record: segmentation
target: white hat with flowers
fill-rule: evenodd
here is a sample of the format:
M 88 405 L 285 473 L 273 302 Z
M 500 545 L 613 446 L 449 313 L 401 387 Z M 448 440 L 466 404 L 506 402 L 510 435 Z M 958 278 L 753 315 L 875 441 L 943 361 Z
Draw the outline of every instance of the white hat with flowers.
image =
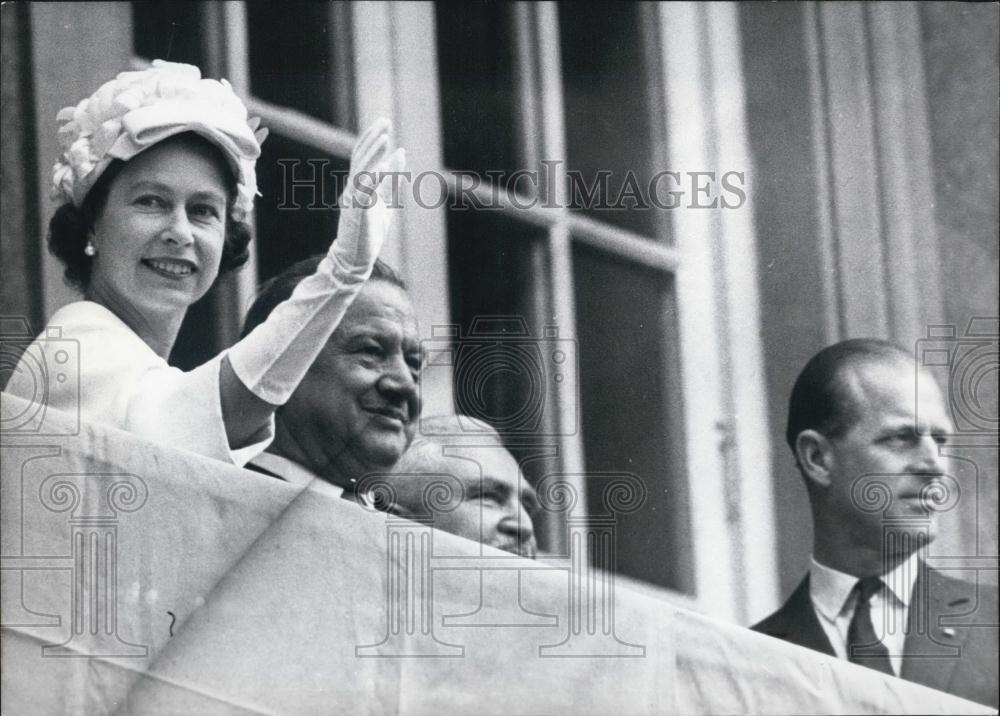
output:
M 238 190 L 232 211 L 233 218 L 242 219 L 251 208 L 257 192 L 255 165 L 268 130 L 259 127 L 259 118 L 248 119 L 246 107 L 226 80 L 203 79 L 197 66 L 155 60 L 149 69 L 121 73 L 78 104 L 61 110 L 56 117 L 59 124 L 58 137 L 62 153 L 53 168 L 52 199 L 80 207 L 89 191 L 113 159 L 127 160 L 168 137 L 184 132 L 195 132 L 213 143 L 224 153 L 237 178 Z

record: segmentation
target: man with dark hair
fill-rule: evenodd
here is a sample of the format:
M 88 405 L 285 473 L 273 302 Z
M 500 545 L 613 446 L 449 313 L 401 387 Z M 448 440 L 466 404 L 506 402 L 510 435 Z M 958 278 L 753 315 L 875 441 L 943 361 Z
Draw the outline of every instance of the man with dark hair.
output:
M 391 487 L 392 504 L 375 504 L 379 508 L 401 516 L 422 521 L 438 529 L 502 550 L 530 558 L 535 558 L 536 544 L 532 515 L 538 508 L 535 492 L 521 473 L 518 463 L 505 447 L 499 434 L 488 424 L 467 416 L 446 415 L 422 419 L 420 432 L 390 474 L 378 476 L 380 482 Z M 372 502 L 361 495 L 361 502 Z
M 941 450 L 953 428 L 942 393 L 930 375 L 916 381 L 914 358 L 900 347 L 880 340 L 856 339 L 832 345 L 811 358 L 792 388 L 786 437 L 807 487 L 815 529 L 810 572 L 780 610 L 752 628 L 758 631 L 969 699 L 997 707 L 997 594 L 982 584 L 963 582 L 927 566 L 922 548 L 936 537 L 937 507 L 959 497 Z
M 414 309 L 401 279 L 385 264 L 377 260 L 371 276 L 288 402 L 275 412 L 275 439 L 266 452 L 254 459 L 247 467 L 303 486 L 310 485 L 332 495 L 354 497 L 353 484 L 364 474 L 391 468 L 411 443 L 419 413 L 418 380 L 423 363 Z M 244 325 L 244 336 L 253 330 L 294 291 L 302 280 L 314 272 L 321 256 L 298 262 L 266 284 L 251 307 Z

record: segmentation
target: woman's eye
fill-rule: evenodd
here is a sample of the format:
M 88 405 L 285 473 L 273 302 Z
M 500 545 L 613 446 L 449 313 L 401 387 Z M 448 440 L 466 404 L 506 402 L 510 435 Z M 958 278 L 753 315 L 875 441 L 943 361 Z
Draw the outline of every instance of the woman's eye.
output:
M 156 195 L 149 194 L 139 196 L 135 201 L 136 204 L 143 207 L 152 208 L 162 208 L 166 206 L 165 200 Z
M 210 204 L 200 204 L 193 207 L 191 211 L 194 217 L 204 219 L 219 219 L 221 216 L 221 212 L 218 207 Z

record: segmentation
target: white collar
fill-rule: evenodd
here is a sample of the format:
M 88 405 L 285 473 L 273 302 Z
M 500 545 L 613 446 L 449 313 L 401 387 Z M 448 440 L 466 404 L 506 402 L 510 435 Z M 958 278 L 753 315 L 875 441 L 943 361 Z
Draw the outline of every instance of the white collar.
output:
M 858 578 L 822 564 L 812 557 L 810 561 L 810 596 L 818 611 L 830 621 L 834 621 L 848 605 L 848 598 L 858 581 Z M 900 563 L 893 569 L 881 577 L 888 591 L 904 606 L 909 606 L 913 588 L 920 566 L 919 552 L 915 551 L 910 557 Z

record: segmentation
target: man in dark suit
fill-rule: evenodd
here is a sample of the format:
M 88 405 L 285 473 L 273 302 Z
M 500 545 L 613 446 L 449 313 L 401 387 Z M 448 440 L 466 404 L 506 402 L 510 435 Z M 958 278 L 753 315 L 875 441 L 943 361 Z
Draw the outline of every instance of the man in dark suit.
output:
M 941 450 L 953 428 L 942 393 L 930 375 L 915 376 L 913 356 L 885 341 L 863 339 L 840 342 L 814 355 L 797 379 L 791 395 L 786 437 L 807 486 L 814 524 L 814 542 L 810 571 L 781 609 L 753 627 L 757 631 L 997 708 L 997 589 L 980 583 L 974 570 L 960 575 L 974 580 L 967 582 L 928 566 L 924 547 L 935 538 L 938 511 L 958 498 L 957 485 L 949 475 Z
M 415 312 L 404 283 L 389 266 L 377 259 L 371 276 L 289 400 L 275 411 L 275 439 L 265 452 L 253 459 L 246 467 L 331 496 L 353 499 L 355 483 L 367 473 L 390 470 L 412 441 L 420 411 L 418 384 L 423 362 Z M 248 313 L 243 331 L 245 336 L 268 317 L 292 293 L 304 278 L 313 274 L 322 256 L 298 262 L 264 285 Z

